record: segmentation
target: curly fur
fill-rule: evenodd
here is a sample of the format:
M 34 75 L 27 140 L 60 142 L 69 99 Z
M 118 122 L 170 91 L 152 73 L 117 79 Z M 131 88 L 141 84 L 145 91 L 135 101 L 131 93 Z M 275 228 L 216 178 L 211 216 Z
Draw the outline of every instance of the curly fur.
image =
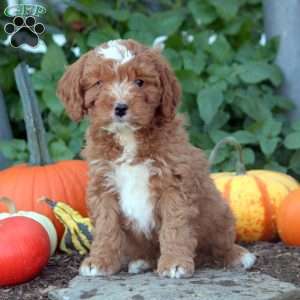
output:
M 112 43 L 104 44 L 89 52 L 68 68 L 58 86 L 58 94 L 72 119 L 77 121 L 85 115 L 89 116 L 90 126 L 86 135 L 86 146 L 83 153 L 89 164 L 89 179 L 87 200 L 91 218 L 95 226 L 94 239 L 89 256 L 83 261 L 80 271 L 82 275 L 111 275 L 129 266 L 129 271 L 136 272 L 150 268 L 156 268 L 159 275 L 177 278 L 192 276 L 195 268 L 208 260 L 227 266 L 238 266 L 251 267 L 255 258 L 245 249 L 234 244 L 235 238 L 234 219 L 228 205 L 221 197 L 209 176 L 207 161 L 202 151 L 189 144 L 181 116 L 176 116 L 176 111 L 181 95 L 179 83 L 170 67 L 157 49 L 148 48 L 132 40 L 117 40 Z M 129 111 L 122 121 L 115 118 L 114 109 L 117 102 L 127 103 Z M 121 63 L 113 58 L 120 56 L 116 51 L 125 47 L 131 53 L 126 53 L 127 59 Z M 135 84 L 136 79 L 144 80 L 144 84 L 141 88 Z M 109 46 L 119 44 L 118 49 L 109 49 Z M 111 53 L 112 58 L 100 54 Z

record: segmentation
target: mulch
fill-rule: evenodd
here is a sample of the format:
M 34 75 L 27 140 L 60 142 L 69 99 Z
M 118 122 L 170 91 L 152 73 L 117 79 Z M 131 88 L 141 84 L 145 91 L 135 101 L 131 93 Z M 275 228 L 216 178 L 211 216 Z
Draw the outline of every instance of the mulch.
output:
M 48 299 L 47 295 L 50 290 L 57 288 L 62 288 L 67 286 L 70 279 L 77 275 L 79 266 L 82 259 L 79 255 L 68 256 L 58 252 L 56 255 L 51 257 L 47 266 L 38 277 L 27 283 L 12 287 L 0 288 L 0 300 L 27 300 Z M 300 247 L 286 247 L 282 242 L 275 243 L 260 242 L 246 246 L 248 249 L 256 254 L 258 258 L 256 263 L 251 271 L 264 273 L 279 279 L 280 280 L 292 283 L 300 287 Z

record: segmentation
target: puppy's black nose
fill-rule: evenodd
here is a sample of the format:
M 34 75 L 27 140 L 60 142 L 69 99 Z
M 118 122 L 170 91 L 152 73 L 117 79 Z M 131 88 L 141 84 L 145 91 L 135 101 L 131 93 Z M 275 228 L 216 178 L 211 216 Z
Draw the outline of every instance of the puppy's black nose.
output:
M 122 116 L 126 115 L 126 113 L 128 109 L 128 105 L 123 103 L 118 103 L 115 108 L 115 115 L 120 117 L 124 117 Z

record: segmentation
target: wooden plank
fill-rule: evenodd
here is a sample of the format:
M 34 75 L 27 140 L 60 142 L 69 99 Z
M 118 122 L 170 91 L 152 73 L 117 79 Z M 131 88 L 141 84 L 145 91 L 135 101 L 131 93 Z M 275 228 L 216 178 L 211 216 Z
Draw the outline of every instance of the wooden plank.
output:
M 274 0 L 263 0 L 264 8 L 264 15 L 265 31 L 268 38 L 275 36 L 280 36 L 280 46 L 278 55 L 276 59 L 277 64 L 279 65 L 284 75 L 284 82 L 281 89 L 281 93 L 292 100 L 295 104 L 296 108 L 291 115 L 292 119 L 300 119 L 300 85 L 299 81 L 300 77 L 300 36 L 299 32 L 300 28 L 300 0 L 290 0 L 286 1 Z
M 51 160 L 48 151 L 47 144 L 46 135 L 40 111 L 38 105 L 38 101 L 36 96 L 28 73 L 26 64 L 22 61 L 15 69 L 15 78 L 18 90 L 20 95 L 24 113 L 24 118 L 26 129 L 30 158 L 29 163 L 33 165 L 43 165 L 51 163 Z
M 3 93 L 2 92 L 0 88 L 0 140 L 8 140 L 12 139 L 12 132 L 8 116 L 5 102 Z M 11 164 L 9 160 L 3 156 L 0 151 L 0 169 L 3 169 L 7 167 Z

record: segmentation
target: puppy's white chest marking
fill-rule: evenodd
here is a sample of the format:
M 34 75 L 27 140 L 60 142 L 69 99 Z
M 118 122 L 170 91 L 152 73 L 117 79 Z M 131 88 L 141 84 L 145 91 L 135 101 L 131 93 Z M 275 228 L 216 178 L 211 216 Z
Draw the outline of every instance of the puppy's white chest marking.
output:
M 153 213 L 152 214 L 153 208 L 151 202 L 149 185 L 150 173 L 150 163 L 145 163 L 133 166 L 123 162 L 120 166 L 116 167 L 115 174 L 116 184 L 120 199 L 120 206 L 123 213 L 127 218 L 133 221 L 137 230 L 144 232 L 144 234 L 149 235 L 154 226 Z
M 125 127 L 115 133 L 116 137 L 123 147 L 123 153 L 113 164 L 113 170 L 109 177 L 110 185 L 118 192 L 121 210 L 125 217 L 132 221 L 137 231 L 141 231 L 147 236 L 150 234 L 154 226 L 153 207 L 151 200 L 151 194 L 149 185 L 149 181 L 151 176 L 151 161 L 149 160 L 139 164 L 131 165 L 132 162 L 137 152 L 137 143 L 132 129 Z

